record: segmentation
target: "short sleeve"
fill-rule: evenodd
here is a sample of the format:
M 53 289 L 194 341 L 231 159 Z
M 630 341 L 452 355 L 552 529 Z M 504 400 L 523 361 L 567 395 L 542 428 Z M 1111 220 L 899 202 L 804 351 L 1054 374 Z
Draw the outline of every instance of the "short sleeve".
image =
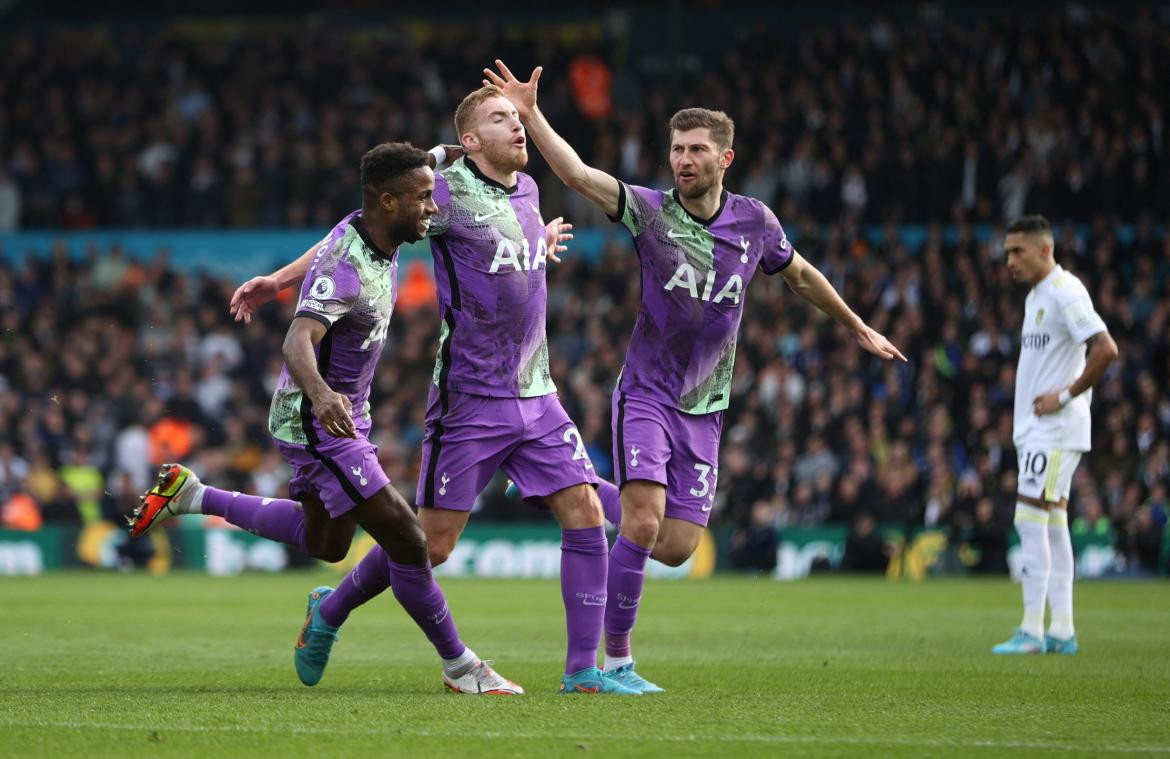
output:
M 345 242 L 351 235 L 337 235 L 336 231 L 320 243 L 313 263 L 303 282 L 295 316 L 312 318 L 330 327 L 351 310 L 357 302 L 361 287 L 360 278 L 356 270 L 348 260 Z
M 642 233 L 648 225 L 652 216 L 662 205 L 662 193 L 648 188 L 630 185 L 619 181 L 619 193 L 618 210 L 616 215 L 609 217 L 612 222 L 619 223 L 626 227 L 632 236 L 636 237 Z
M 1071 337 L 1077 342 L 1084 342 L 1094 335 L 1107 330 L 1105 323 L 1095 310 L 1090 297 L 1083 284 L 1077 281 L 1074 287 L 1068 288 L 1072 291 L 1065 297 L 1060 299 L 1061 317 Z
M 762 271 L 769 275 L 774 275 L 788 266 L 794 258 L 794 250 L 776 216 L 767 206 L 763 206 L 764 224 L 764 229 L 762 253 L 759 266 Z
M 451 223 L 451 196 L 449 184 L 445 176 L 441 173 L 435 175 L 435 186 L 433 198 L 438 210 L 431 218 L 427 233 L 428 237 L 441 236 L 449 231 Z

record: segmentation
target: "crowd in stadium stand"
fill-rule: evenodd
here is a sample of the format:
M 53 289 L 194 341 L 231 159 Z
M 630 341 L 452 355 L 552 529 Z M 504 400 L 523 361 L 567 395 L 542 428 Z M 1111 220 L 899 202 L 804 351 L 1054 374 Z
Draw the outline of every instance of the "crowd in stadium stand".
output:
M 1164 18 L 1121 24 L 1106 14 L 1089 25 L 1070 15 L 1036 25 L 828 26 L 785 43 L 751 32 L 687 86 L 687 101 L 725 109 L 737 120 L 736 157 L 728 188 L 769 201 L 808 257 L 875 328 L 889 336 L 911 360 L 906 364 L 878 363 L 777 279 L 760 275 L 749 288 L 720 468 L 716 519 L 739 528 L 736 545 L 749 555 L 787 525 L 852 524 L 855 562 L 887 552 L 872 525 L 937 526 L 984 550 L 984 571 L 1000 571 L 1014 503 L 1016 461 L 1011 439 L 1013 382 L 1024 291 L 1010 282 L 997 238 L 980 239 L 974 229 L 1038 211 L 1056 222 L 1058 262 L 1084 279 L 1121 352 L 1093 399 L 1094 449 L 1077 471 L 1072 497 L 1073 532 L 1112 534 L 1131 571 L 1157 571 L 1170 487 L 1170 251 L 1170 170 L 1163 95 L 1170 87 L 1170 38 Z M 613 66 L 610 99 L 592 103 L 566 72 L 605 62 L 568 47 L 472 43 L 457 29 L 415 45 L 406 35 L 374 34 L 355 46 L 341 30 L 196 39 L 165 30 L 148 35 L 97 29 L 46 39 L 17 34 L 0 49 L 0 230 L 13 227 L 331 225 L 356 205 L 355 165 L 362 151 L 388 138 L 452 142 L 451 107 L 480 80 L 476 72 L 496 52 L 549 67 L 542 89 L 545 111 L 590 162 L 634 182 L 666 187 L 664 123 L 676 106 L 650 76 Z M 233 287 L 161 257 L 147 265 L 105 248 L 77 262 L 60 251 L 40 259 L 0 258 L 0 497 L 6 526 L 111 518 L 130 509 L 162 461 L 189 460 L 212 483 L 272 496 L 283 494 L 288 471 L 268 441 L 266 417 L 292 303 L 267 308 L 248 328 L 231 323 L 226 307 Z M 612 242 L 597 262 L 567 257 L 550 269 L 548 333 L 553 375 L 602 475 L 610 473 L 609 395 L 638 309 L 638 262 L 629 247 Z M 426 301 L 398 309 L 373 393 L 374 433 L 387 472 L 411 499 L 439 322 Z M 603 221 L 549 181 L 542 181 L 547 217 L 564 208 L 577 224 Z M 497 487 L 484 500 L 483 509 L 495 517 L 540 517 L 532 508 L 507 502 Z M 903 224 L 925 228 L 921 244 L 902 233 Z M 862 231 L 875 223 L 889 230 L 878 243 Z M 548 178 L 534 151 L 533 173 Z
M 639 40 L 616 33 L 594 45 L 599 55 L 540 34 L 506 35 L 485 20 L 436 26 L 429 35 L 393 23 L 344 27 L 321 23 L 174 24 L 147 31 L 136 25 L 61 26 L 44 34 L 10 32 L 0 50 L 0 227 L 329 225 L 355 205 L 351 165 L 370 146 L 391 137 L 423 144 L 453 140 L 453 106 L 481 81 L 480 70 L 498 54 L 521 70 L 543 63 L 542 107 L 591 163 L 637 183 L 668 182 L 664 125 L 675 108 L 695 104 L 724 109 L 737 121 L 738 188 L 773 204 L 784 220 L 809 215 L 822 223 L 844 217 L 866 222 L 993 221 L 1032 212 L 1090 222 L 1098 214 L 1127 221 L 1170 214 L 1165 92 L 1170 88 L 1170 20 L 1145 6 L 1090 11 L 1075 6 L 1011 22 L 959 19 L 905 23 L 758 24 L 710 51 L 688 51 L 676 75 L 650 70 L 624 51 Z

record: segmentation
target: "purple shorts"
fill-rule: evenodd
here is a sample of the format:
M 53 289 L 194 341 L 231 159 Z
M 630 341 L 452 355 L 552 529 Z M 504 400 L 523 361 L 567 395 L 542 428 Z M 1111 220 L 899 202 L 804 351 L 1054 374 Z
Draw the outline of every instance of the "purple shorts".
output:
M 432 384 L 427 409 L 417 501 L 420 506 L 468 511 L 497 470 L 502 470 L 515 484 L 523 498 L 540 498 L 578 484 L 596 484 L 598 480 L 577 428 L 567 415 L 555 394 L 529 398 L 492 398 L 455 392 L 442 393 Z
M 331 517 L 336 518 L 348 512 L 357 505 L 367 500 L 391 482 L 383 471 L 377 459 L 378 448 L 362 435 L 356 439 L 325 436 L 317 445 L 303 446 L 275 440 L 278 449 L 293 471 L 293 476 L 289 483 L 289 494 L 292 499 L 298 499 L 305 495 L 314 495 L 321 500 Z
M 665 516 L 707 526 L 714 499 L 718 470 L 719 445 L 723 412 L 692 415 L 650 399 L 626 395 L 619 390 L 614 393 L 612 410 L 615 466 L 619 488 L 631 480 L 647 480 L 666 486 Z

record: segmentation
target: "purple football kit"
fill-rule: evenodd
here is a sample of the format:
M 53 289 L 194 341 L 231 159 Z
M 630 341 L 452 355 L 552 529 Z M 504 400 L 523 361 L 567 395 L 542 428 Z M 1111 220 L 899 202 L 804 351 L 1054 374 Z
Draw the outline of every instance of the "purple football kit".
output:
M 616 218 L 631 233 L 641 266 L 642 303 L 613 400 L 614 457 L 619 486 L 630 480 L 649 480 L 667 487 L 666 516 L 706 526 L 716 490 L 719 444 L 723 411 L 728 407 L 737 333 L 742 316 L 744 291 L 757 269 L 773 275 L 790 264 L 794 252 L 773 212 L 758 200 L 724 191 L 717 212 L 709 219 L 698 219 L 681 206 L 676 191 L 665 192 L 621 183 Z
M 441 322 L 440 341 L 427 410 L 422 463 L 416 501 L 421 505 L 467 511 L 498 469 L 511 477 L 524 498 L 538 498 L 581 483 L 597 484 L 597 478 L 577 430 L 559 402 L 549 371 L 545 331 L 547 242 L 536 183 L 522 172 L 511 189 L 483 175 L 471 159 L 463 158 L 436 178 L 435 201 L 439 209 L 430 229 Z
M 346 216 L 319 245 L 303 282 L 295 316 L 317 320 L 329 328 L 316 350 L 318 372 L 331 389 L 347 397 L 352 406 L 357 439 L 335 437 L 326 432 L 314 414 L 310 400 L 297 385 L 285 365 L 270 407 L 269 428 L 278 448 L 294 472 L 288 488 L 293 500 L 309 493 L 319 498 L 333 518 L 344 514 L 390 483 L 377 460 L 377 448 L 367 439 L 371 424 L 369 396 L 374 370 L 382 353 L 397 292 L 397 258 L 379 249 L 368 236 L 359 211 Z

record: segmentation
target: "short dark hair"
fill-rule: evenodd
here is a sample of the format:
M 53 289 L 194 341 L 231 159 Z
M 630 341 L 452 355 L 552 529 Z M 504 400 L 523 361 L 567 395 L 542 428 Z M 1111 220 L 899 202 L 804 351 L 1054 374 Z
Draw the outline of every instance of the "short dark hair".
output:
M 401 191 L 402 179 L 409 173 L 420 168 L 429 166 L 427 153 L 406 142 L 381 143 L 362 155 L 360 167 L 361 185 L 364 198 L 372 200 L 377 198 L 383 193 L 396 194 Z
M 1052 228 L 1049 222 L 1044 216 L 1037 214 L 1022 217 L 1011 223 L 1006 230 L 1006 234 L 1018 233 L 1025 234 L 1043 234 L 1052 235 Z
M 711 139 L 720 150 L 725 150 L 731 148 L 734 138 L 734 122 L 727 114 L 722 111 L 699 108 L 688 108 L 675 112 L 668 124 L 671 139 L 674 131 L 687 131 L 698 128 L 707 128 Z

